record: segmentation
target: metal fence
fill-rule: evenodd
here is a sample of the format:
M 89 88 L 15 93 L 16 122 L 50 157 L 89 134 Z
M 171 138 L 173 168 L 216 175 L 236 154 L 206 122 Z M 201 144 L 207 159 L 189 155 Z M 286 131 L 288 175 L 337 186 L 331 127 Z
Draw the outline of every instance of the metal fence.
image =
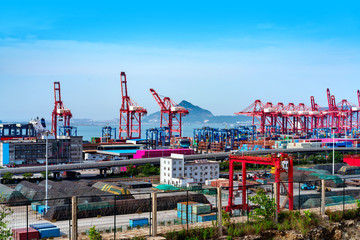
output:
M 77 197 L 77 231 L 79 238 L 85 239 L 92 227 L 108 239 L 119 239 L 125 235 L 129 237 L 152 235 L 152 230 L 154 215 L 152 208 L 152 191 L 148 191 L 131 194 L 131 196 L 121 195 L 81 196 Z M 60 229 L 62 239 L 72 239 L 74 224 L 73 226 L 72 198 L 52 198 L 47 200 L 49 208 L 45 208 L 46 199 L 27 201 L 20 201 L 8 203 L 1 203 L 0 207 L 10 207 L 13 213 L 5 219 L 12 230 L 17 229 L 31 227 L 35 224 L 44 223 L 51 223 Z M 209 203 L 211 207 L 211 213 L 205 213 L 215 215 L 215 220 L 210 221 L 213 225 L 218 217 L 218 203 L 217 188 L 208 188 L 195 190 L 188 189 L 172 192 L 157 192 L 157 211 L 156 216 L 158 228 L 164 232 L 176 229 L 175 225 L 181 225 L 178 229 L 184 228 L 188 229 L 194 226 L 199 226 L 203 224 L 193 220 L 194 216 L 187 207 L 184 211 L 178 208 L 177 203 L 182 202 L 185 206 L 190 205 L 194 202 L 199 203 Z M 348 209 L 356 207 L 356 200 L 360 198 L 360 189 L 357 179 L 353 176 L 343 179 L 350 184 L 337 184 L 335 189 L 332 185 L 331 180 L 325 180 L 325 184 L 331 191 L 325 193 L 325 205 L 328 210 L 344 212 Z M 321 193 L 318 189 L 306 190 L 305 184 L 319 188 L 321 184 L 321 180 L 294 182 L 294 210 L 301 210 L 310 209 L 315 212 L 321 213 Z M 254 196 L 259 188 L 263 189 L 268 197 L 274 199 L 273 180 L 269 179 L 267 184 L 251 185 L 246 185 L 247 196 Z M 231 211 L 231 217 L 240 221 L 249 221 L 249 213 L 253 209 L 249 207 L 244 212 L 241 208 Z M 241 205 L 242 186 L 234 187 L 234 205 Z M 229 201 L 228 197 L 230 189 L 221 189 L 221 206 L 225 209 Z M 246 205 L 253 206 L 252 202 L 246 197 Z M 280 200 L 280 205 L 287 196 L 281 195 Z M 138 225 L 134 222 L 144 220 Z M 279 189 L 281 194 L 285 189 Z

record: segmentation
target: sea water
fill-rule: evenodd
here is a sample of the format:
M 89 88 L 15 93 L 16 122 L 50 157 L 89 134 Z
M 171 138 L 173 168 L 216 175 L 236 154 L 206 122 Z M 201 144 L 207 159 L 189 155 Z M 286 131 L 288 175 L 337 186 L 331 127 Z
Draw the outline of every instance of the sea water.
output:
M 79 136 L 83 136 L 83 140 L 85 140 L 90 141 L 92 137 L 102 137 L 102 128 L 105 126 L 97 125 L 77 125 L 77 135 Z M 182 134 L 184 137 L 193 137 L 193 133 L 194 129 L 197 129 L 205 127 L 209 127 L 221 129 L 234 127 L 234 125 L 232 124 L 207 124 L 203 123 L 205 124 L 185 124 L 183 125 Z M 159 127 L 159 125 L 151 124 L 143 124 L 142 127 L 142 136 L 141 136 L 144 140 L 146 137 L 146 129 L 155 128 L 155 127 Z M 115 128 L 116 128 L 116 136 L 118 139 L 118 135 L 119 125 L 110 125 L 110 127 Z

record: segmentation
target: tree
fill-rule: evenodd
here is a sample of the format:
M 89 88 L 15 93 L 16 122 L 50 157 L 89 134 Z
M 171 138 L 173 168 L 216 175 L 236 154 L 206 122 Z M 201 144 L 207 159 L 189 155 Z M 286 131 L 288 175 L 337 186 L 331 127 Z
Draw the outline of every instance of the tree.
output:
M 1 194 L 0 197 L 0 239 L 4 240 L 8 240 L 12 239 L 12 233 L 11 228 L 8 227 L 8 225 L 10 221 L 6 220 L 7 217 L 11 215 L 12 215 L 13 211 L 9 207 L 4 204 L 3 204 L 5 200 L 3 196 Z
M 29 180 L 33 175 L 33 173 L 24 173 L 23 176 L 25 179 Z
M 259 206 L 259 208 L 255 208 L 251 213 L 250 211 L 250 218 L 258 222 L 264 220 L 269 221 L 273 219 L 276 209 L 275 199 L 272 199 L 272 200 L 268 197 L 263 189 L 258 189 L 255 196 L 250 196 L 248 197 L 251 202 Z
M 3 179 L 6 181 L 12 180 L 13 176 L 13 173 L 9 172 L 5 172 L 4 176 L 3 174 Z
M 127 168 L 126 172 L 128 173 L 126 174 L 133 176 L 138 174 L 138 169 L 133 165 L 128 165 Z
M 141 172 L 144 176 L 159 175 L 160 173 L 160 169 L 157 167 L 153 166 L 149 163 L 146 164 L 142 166 L 138 167 L 140 173 Z

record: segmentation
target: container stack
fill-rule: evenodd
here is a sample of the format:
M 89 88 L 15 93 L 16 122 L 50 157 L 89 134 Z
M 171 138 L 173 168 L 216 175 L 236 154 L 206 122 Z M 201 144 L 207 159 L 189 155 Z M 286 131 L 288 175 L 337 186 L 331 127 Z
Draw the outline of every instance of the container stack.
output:
M 218 152 L 223 151 L 224 147 L 222 142 L 212 142 L 210 145 L 210 150 L 213 152 Z
M 199 142 L 198 146 L 198 150 L 206 151 L 207 150 L 209 146 L 209 142 Z
M 16 240 L 23 240 L 30 239 L 34 240 L 43 239 L 53 238 L 60 237 L 60 229 L 54 225 L 49 223 L 42 223 L 38 224 L 31 224 L 29 228 L 25 228 L 13 229 L 13 238 Z
M 190 201 L 188 202 L 179 202 L 177 205 L 177 216 L 179 221 L 183 224 L 189 223 L 193 223 L 209 221 L 214 221 L 218 218 L 217 217 L 216 213 L 211 213 L 211 206 L 210 204 L 206 204 L 195 202 Z

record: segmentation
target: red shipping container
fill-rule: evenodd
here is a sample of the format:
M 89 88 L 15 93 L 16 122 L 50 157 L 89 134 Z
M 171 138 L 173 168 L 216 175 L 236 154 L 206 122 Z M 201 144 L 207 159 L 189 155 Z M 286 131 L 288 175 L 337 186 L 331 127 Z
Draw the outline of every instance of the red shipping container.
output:
M 13 238 L 16 240 L 40 240 L 39 233 L 36 229 L 30 227 L 27 229 L 28 228 L 23 228 L 13 229 Z

